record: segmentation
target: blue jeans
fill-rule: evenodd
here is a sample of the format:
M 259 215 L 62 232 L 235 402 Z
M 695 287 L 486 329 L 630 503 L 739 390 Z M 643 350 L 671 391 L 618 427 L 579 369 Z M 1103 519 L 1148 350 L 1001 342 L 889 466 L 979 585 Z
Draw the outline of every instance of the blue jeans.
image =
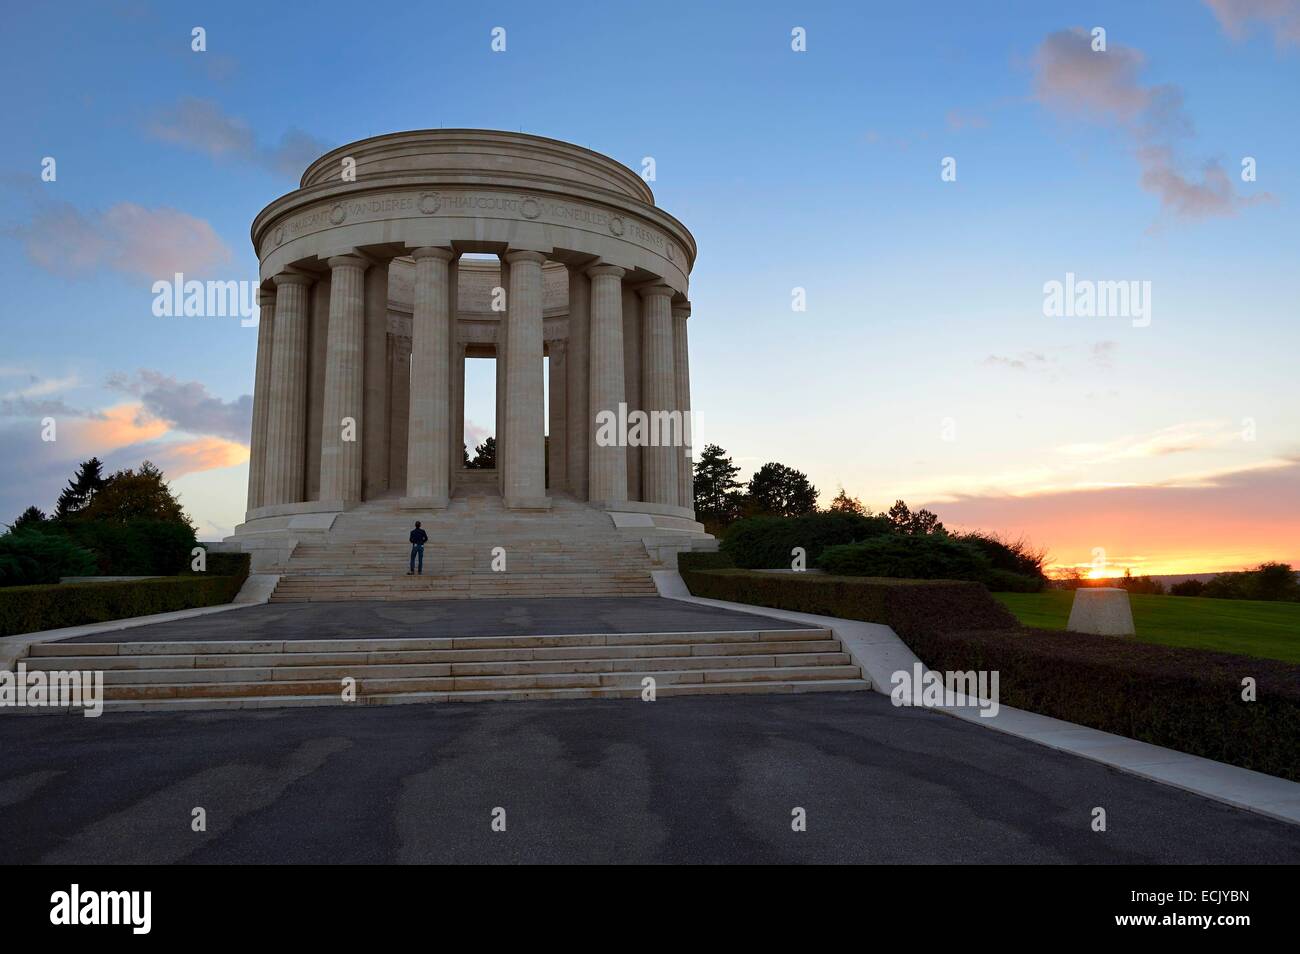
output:
M 423 562 L 424 544 L 413 544 L 412 547 L 410 561 L 410 568 L 411 572 L 416 572 L 417 555 L 419 564 L 419 572 L 422 573 Z

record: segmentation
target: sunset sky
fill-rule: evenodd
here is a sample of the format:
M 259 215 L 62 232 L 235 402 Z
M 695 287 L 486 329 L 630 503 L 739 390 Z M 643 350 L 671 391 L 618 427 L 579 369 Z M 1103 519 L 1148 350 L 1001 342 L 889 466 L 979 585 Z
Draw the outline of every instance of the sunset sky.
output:
M 691 364 L 697 443 L 720 443 L 748 473 L 772 459 L 807 472 L 827 503 L 840 487 L 879 510 L 898 498 L 935 510 L 949 527 L 990 529 L 1047 548 L 1055 565 L 1091 565 L 1098 551 L 1117 572 L 1186 573 L 1239 568 L 1273 558 L 1300 564 L 1300 309 L 1296 200 L 1300 193 L 1300 3 L 1289 0 L 1176 0 L 1140 3 L 740 3 L 405 5 L 378 13 L 352 4 L 126 3 L 19 6 L 7 11 L 0 70 L 6 145 L 0 170 L 0 448 L 0 523 L 34 503 L 48 511 L 77 461 L 96 453 L 114 469 L 151 459 L 165 470 L 206 540 L 225 536 L 243 519 L 256 330 L 230 318 L 155 318 L 150 287 L 161 278 L 255 279 L 248 227 L 260 208 L 295 186 L 305 164 L 332 146 L 384 132 L 441 126 L 516 129 L 587 145 L 635 167 L 654 156 L 656 200 L 695 234 L 701 251 L 692 277 Z M 1044 284 L 1077 280 L 1150 282 L 1148 317 L 1045 316 Z M 491 432 L 491 377 L 474 370 L 467 395 L 468 433 Z M 489 50 L 492 27 L 507 28 L 507 52 Z M 207 29 L 207 52 L 191 51 L 192 27 Z M 807 29 L 807 52 L 790 50 L 792 28 Z M 58 440 L 41 441 L 41 418 L 58 421 Z M 57 159 L 57 181 L 40 180 L 45 156 Z M 807 311 L 791 309 L 794 288 L 806 290 Z M 1092 50 L 1093 28 L 1105 28 L 1106 51 Z M 955 159 L 956 181 L 940 178 L 944 158 Z

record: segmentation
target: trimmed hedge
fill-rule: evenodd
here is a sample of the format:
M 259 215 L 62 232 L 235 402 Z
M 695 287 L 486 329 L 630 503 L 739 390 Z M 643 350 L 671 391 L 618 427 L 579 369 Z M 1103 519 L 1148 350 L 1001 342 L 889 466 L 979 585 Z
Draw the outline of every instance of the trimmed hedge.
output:
M 232 601 L 248 575 L 249 558 L 247 554 L 221 554 L 235 558 L 226 564 L 237 571 L 229 575 L 212 574 L 211 554 L 208 573 L 134 581 L 26 586 L 0 589 L 0 635 L 10 635 L 228 603 Z
M 727 530 L 720 546 L 722 551 L 730 556 L 738 567 L 757 569 L 790 569 L 792 560 L 791 552 L 794 547 L 803 547 L 811 566 L 828 546 L 850 543 L 891 533 L 891 525 L 887 518 L 832 510 L 796 517 L 780 517 L 762 516 L 746 518 L 733 523 Z
M 885 579 L 797 573 L 768 573 L 737 569 L 699 567 L 699 558 L 715 554 L 683 554 L 679 556 L 679 571 L 694 596 L 890 625 L 899 634 L 937 629 L 1001 628 L 1016 625 L 1014 616 L 979 583 L 965 581 Z
M 928 667 L 939 671 L 998 670 L 1000 703 L 1154 744 L 1300 782 L 1300 666 L 1280 661 L 1144 643 L 1121 637 L 1091 636 L 1027 628 L 977 632 L 920 627 L 899 634 Z M 1256 679 L 1257 701 L 1242 701 L 1243 678 Z
M 250 554 L 242 552 L 221 552 L 207 551 L 205 559 L 206 570 L 204 574 L 199 574 L 190 569 L 190 561 L 186 562 L 182 575 L 238 576 L 245 579 L 248 574 L 250 563 Z

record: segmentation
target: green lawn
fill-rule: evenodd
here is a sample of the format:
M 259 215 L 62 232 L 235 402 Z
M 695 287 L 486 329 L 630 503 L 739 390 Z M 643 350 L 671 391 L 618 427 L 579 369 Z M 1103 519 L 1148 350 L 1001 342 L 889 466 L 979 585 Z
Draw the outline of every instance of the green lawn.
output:
M 1135 594 L 1130 597 L 1137 637 L 1140 641 L 1171 646 L 1208 649 L 1300 663 L 1300 603 L 1245 601 Z M 1072 591 L 1050 590 L 1039 594 L 999 593 L 993 595 L 1010 609 L 1023 624 L 1039 628 L 1065 630 L 1073 597 Z

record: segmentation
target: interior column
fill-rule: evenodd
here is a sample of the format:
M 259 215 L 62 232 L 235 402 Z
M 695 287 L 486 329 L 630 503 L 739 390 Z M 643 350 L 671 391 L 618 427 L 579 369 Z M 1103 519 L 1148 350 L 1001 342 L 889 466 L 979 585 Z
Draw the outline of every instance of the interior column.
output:
M 406 487 L 406 482 L 410 389 L 410 339 L 396 336 L 388 336 L 389 372 L 388 449 L 390 487 L 401 491 Z
M 320 468 L 327 352 L 327 346 L 331 285 L 328 272 L 317 280 L 310 290 L 309 319 L 307 334 L 307 385 L 304 459 L 305 489 L 302 500 L 311 501 L 320 499 Z
M 553 491 L 563 491 L 566 487 L 567 456 L 566 375 L 567 358 L 565 342 L 561 341 L 552 341 L 549 346 L 549 391 L 548 400 L 549 408 L 547 466 L 547 487 Z

